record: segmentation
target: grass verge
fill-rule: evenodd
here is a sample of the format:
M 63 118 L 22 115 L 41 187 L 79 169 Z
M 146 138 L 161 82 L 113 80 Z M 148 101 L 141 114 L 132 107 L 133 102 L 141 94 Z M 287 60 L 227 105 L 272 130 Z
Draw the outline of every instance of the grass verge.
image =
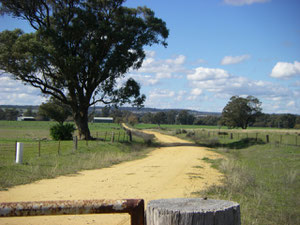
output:
M 233 143 L 224 148 L 217 148 L 216 151 L 226 156 L 223 160 L 204 159 L 221 171 L 224 175 L 223 186 L 213 186 L 206 190 L 196 193 L 200 196 L 206 196 L 210 198 L 223 199 L 240 202 L 241 210 L 242 225 L 255 225 L 259 224 L 266 225 L 289 225 L 300 224 L 300 151 L 299 147 L 291 146 L 280 147 L 269 144 L 250 144 L 243 147 L 239 144 L 237 149 Z
M 55 154 L 48 154 L 37 156 L 25 157 L 22 164 L 16 164 L 11 160 L 0 163 L 0 190 L 5 190 L 10 187 L 17 185 L 29 183 L 36 181 L 36 180 L 53 178 L 62 175 L 71 174 L 75 174 L 82 170 L 97 169 L 108 167 L 121 162 L 132 160 L 145 156 L 150 150 L 145 144 L 139 143 L 118 143 L 99 142 L 82 147 L 73 153 L 71 152 L 63 152 L 59 155 Z

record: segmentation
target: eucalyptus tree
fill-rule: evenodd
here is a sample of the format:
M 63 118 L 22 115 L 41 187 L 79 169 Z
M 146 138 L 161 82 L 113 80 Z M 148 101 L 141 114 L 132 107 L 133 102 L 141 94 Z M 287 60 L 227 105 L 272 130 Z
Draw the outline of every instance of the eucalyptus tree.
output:
M 48 95 L 71 107 L 73 117 L 81 139 L 91 139 L 90 132 L 88 126 L 88 111 L 89 107 L 99 102 L 110 105 L 121 105 L 126 103 L 136 106 L 142 106 L 146 97 L 140 93 L 140 85 L 132 78 L 125 80 L 125 75 L 131 69 L 136 69 L 140 68 L 145 57 L 144 47 L 156 44 L 167 46 L 166 40 L 169 32 L 164 21 L 156 17 L 153 11 L 146 7 L 129 8 L 124 6 L 124 0 L 1 0 L 1 13 L 10 15 L 14 17 L 26 20 L 35 31 L 31 33 L 25 33 L 19 29 L 11 31 L 4 31 L 0 33 L 0 70 L 10 74 L 16 79 L 39 89 L 43 94 Z M 120 80 L 124 80 L 121 84 Z
M 222 111 L 221 124 L 225 125 L 231 128 L 240 127 L 243 129 L 246 129 L 250 123 L 254 123 L 256 119 L 259 115 L 261 115 L 262 108 L 261 107 L 261 102 L 256 98 L 252 96 L 249 96 L 245 98 L 237 96 L 232 96 L 227 104 Z

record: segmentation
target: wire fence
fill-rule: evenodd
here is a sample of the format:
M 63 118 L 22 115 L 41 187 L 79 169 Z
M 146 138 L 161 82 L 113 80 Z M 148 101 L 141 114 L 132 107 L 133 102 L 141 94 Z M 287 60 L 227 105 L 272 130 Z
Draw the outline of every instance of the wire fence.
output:
M 300 133 L 296 132 L 287 132 L 283 133 L 279 132 L 268 132 L 264 131 L 260 132 L 252 132 L 246 131 L 248 132 L 228 131 L 222 131 L 216 130 L 200 129 L 202 130 L 197 130 L 187 131 L 189 132 L 193 132 L 196 138 L 197 137 L 202 137 L 215 138 L 213 137 L 219 138 L 238 141 L 247 138 L 251 139 L 255 139 L 257 141 L 263 141 L 263 142 L 277 145 L 296 146 L 300 146 Z
M 79 149 L 97 147 L 100 142 L 108 142 L 112 143 L 117 142 L 122 143 L 129 142 L 130 138 L 127 132 L 123 131 L 116 132 L 95 132 L 91 134 L 97 139 L 95 140 L 78 140 L 76 135 L 72 141 L 57 141 L 39 140 L 27 141 L 23 142 L 24 155 L 24 159 L 28 158 L 45 157 L 65 155 L 73 153 Z M 16 154 L 17 144 L 18 140 L 14 142 L 6 143 L 0 143 L 0 165 L 6 162 L 10 162 L 15 160 Z

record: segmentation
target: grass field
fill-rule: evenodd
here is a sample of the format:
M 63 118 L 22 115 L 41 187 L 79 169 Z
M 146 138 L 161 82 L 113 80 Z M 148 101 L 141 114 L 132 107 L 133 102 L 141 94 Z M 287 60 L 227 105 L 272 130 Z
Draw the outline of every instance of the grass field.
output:
M 300 146 L 300 129 L 294 129 L 260 128 L 250 128 L 245 130 L 239 129 L 229 129 L 226 127 L 209 126 L 191 125 L 164 125 L 164 124 L 159 127 L 155 124 L 139 124 L 134 127 L 140 129 L 158 129 L 162 132 L 172 135 L 182 133 L 181 137 L 185 137 L 185 133 L 193 133 L 199 137 L 205 137 L 221 139 L 225 142 L 229 141 L 230 142 L 240 140 L 244 138 L 253 138 L 262 140 L 263 142 L 267 142 L 278 145 L 285 145 Z
M 212 166 L 224 173 L 223 185 L 211 187 L 207 190 L 197 192 L 198 196 L 236 201 L 241 204 L 242 225 L 295 225 L 300 223 L 300 145 L 299 130 L 289 130 L 251 129 L 244 131 L 238 129 L 230 130 L 213 127 L 168 125 L 162 125 L 159 131 L 189 139 L 201 146 L 209 147 L 214 151 L 224 155 L 224 159 L 216 160 L 207 158 L 199 159 L 212 163 Z M 79 142 L 78 150 L 73 153 L 72 141 L 65 141 L 60 143 L 60 152 L 58 152 L 58 142 L 50 140 L 48 129 L 54 123 L 46 122 L 14 122 L 0 121 L 0 190 L 19 184 L 28 183 L 39 179 L 50 178 L 65 174 L 76 173 L 81 170 L 106 167 L 125 160 L 131 160 L 143 156 L 147 152 L 146 147 L 140 139 L 134 139 L 133 144 L 125 141 L 111 143 L 107 141 Z M 122 131 L 117 124 L 90 124 L 91 134 L 101 136 L 107 133 Z M 24 155 L 24 165 L 18 165 L 14 163 L 14 144 L 17 139 L 24 141 L 24 148 L 28 149 Z M 45 138 L 49 141 L 42 142 L 41 157 L 38 153 L 38 139 Z M 145 125 L 141 124 L 134 127 L 145 129 L 157 128 L 157 125 Z M 5 145 L 11 146 L 13 150 L 6 150 Z M 266 142 L 266 135 L 269 135 L 269 143 Z
M 78 150 L 74 150 L 74 146 L 73 141 L 52 141 L 49 135 L 49 128 L 55 122 L 11 121 L 0 121 L 0 190 L 16 185 L 28 183 L 41 179 L 52 178 L 60 175 L 76 173 L 81 170 L 101 168 L 109 166 L 123 161 L 135 159 L 141 157 L 147 153 L 148 146 L 140 138 L 134 137 L 131 143 L 128 142 L 128 137 L 118 124 L 90 124 L 90 129 L 93 136 L 99 138 L 95 141 L 78 141 Z M 15 164 L 15 149 L 16 141 L 24 143 L 23 165 Z M 114 132 L 115 142 L 111 143 L 112 132 Z M 102 141 L 98 141 L 101 137 Z
M 215 137 L 201 134 L 193 135 L 190 133 L 181 133 L 179 136 L 195 141 L 198 145 L 212 147 L 212 151 L 215 151 L 225 156 L 224 159 L 215 160 L 207 158 L 201 159 L 213 164 L 211 165 L 225 174 L 222 186 L 214 186 L 206 190 L 197 192 L 198 196 L 235 201 L 240 203 L 241 209 L 242 225 L 291 225 L 300 224 L 300 146 L 295 146 L 284 144 L 273 144 L 245 136 L 240 139 L 231 139 L 227 137 Z

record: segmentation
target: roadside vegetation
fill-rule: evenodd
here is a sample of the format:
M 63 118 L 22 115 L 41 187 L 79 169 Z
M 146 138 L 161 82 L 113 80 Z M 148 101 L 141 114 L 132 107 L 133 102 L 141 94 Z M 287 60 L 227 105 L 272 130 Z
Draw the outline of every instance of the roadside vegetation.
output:
M 145 156 L 149 151 L 149 143 L 144 143 L 143 139 L 133 136 L 132 142 L 130 142 L 126 133 L 118 124 L 100 124 L 98 123 L 90 124 L 91 132 L 99 139 L 92 141 L 78 141 L 78 145 L 77 150 L 74 150 L 74 145 L 73 141 L 52 141 L 49 135 L 49 128 L 56 122 L 14 121 L 0 121 L 0 190 L 4 190 L 12 186 L 29 183 L 38 180 L 52 178 L 56 177 L 60 175 L 75 174 L 82 170 L 97 169 L 110 166 L 124 161 L 133 160 Z M 24 143 L 24 147 L 23 164 L 15 164 L 15 147 L 16 141 Z M 112 133 L 114 133 L 114 142 L 111 141 Z
M 238 202 L 241 207 L 241 216 L 243 225 L 255 225 L 259 224 L 268 225 L 289 225 L 300 224 L 300 146 L 295 146 L 293 140 L 297 134 L 296 132 L 292 139 L 287 138 L 288 135 L 281 137 L 291 142 L 282 143 L 276 142 L 271 144 L 260 138 L 250 137 L 251 132 L 238 139 L 231 139 L 229 135 L 212 136 L 212 132 L 201 135 L 201 132 L 195 134 L 192 129 L 185 132 L 176 134 L 182 138 L 186 138 L 193 141 L 199 145 L 208 147 L 217 152 L 225 156 L 224 159 L 215 160 L 207 158 L 202 159 L 221 171 L 224 175 L 223 184 L 220 186 L 213 186 L 206 190 L 199 191 L 195 194 L 201 197 L 205 197 L 219 199 L 223 199 Z M 268 130 L 270 136 L 272 131 Z M 279 131 L 274 131 L 274 135 Z M 175 135 L 176 130 L 172 131 Z

